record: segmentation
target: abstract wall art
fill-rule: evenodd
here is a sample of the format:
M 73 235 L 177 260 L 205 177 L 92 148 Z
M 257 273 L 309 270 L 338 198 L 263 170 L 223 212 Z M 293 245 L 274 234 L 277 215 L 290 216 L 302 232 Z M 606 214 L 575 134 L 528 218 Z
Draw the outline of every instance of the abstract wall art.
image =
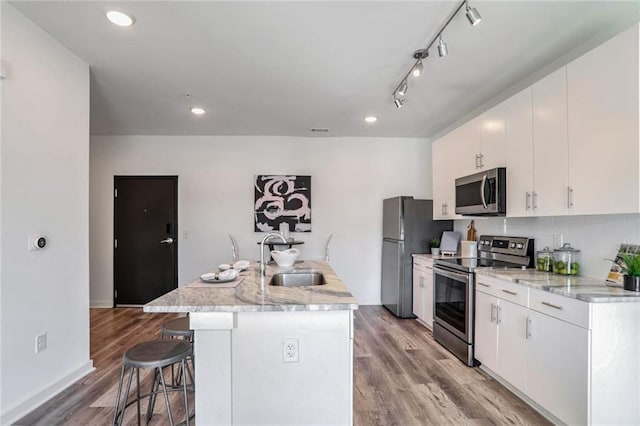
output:
M 279 231 L 281 223 L 286 223 L 290 232 L 311 232 L 311 176 L 279 175 L 256 175 L 254 186 L 255 202 L 254 206 L 255 232 L 264 232 Z

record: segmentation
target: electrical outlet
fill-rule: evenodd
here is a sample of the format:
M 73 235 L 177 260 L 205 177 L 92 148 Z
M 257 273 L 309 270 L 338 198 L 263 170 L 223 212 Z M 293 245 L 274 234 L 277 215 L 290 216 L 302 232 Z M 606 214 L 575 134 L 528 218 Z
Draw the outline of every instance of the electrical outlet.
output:
M 299 362 L 299 349 L 298 338 L 283 338 L 283 362 Z
M 35 351 L 36 354 L 46 350 L 47 346 L 47 334 L 46 332 L 44 333 L 36 336 L 36 340 Z

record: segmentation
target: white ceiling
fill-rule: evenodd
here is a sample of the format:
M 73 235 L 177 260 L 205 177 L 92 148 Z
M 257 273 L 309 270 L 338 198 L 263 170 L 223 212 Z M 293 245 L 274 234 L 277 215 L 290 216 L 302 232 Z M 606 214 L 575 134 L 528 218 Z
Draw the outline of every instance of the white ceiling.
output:
M 471 28 L 462 12 L 457 15 L 444 33 L 450 55 L 441 59 L 434 50 L 426 61 L 424 75 L 417 80 L 412 77 L 404 108 L 395 109 L 391 93 L 412 64 L 412 51 L 426 46 L 459 2 L 449 1 L 326 1 L 322 2 L 168 1 L 11 1 L 14 6 L 91 66 L 91 132 L 97 134 L 311 135 L 311 127 L 331 128 L 327 136 L 369 136 L 430 137 L 491 100 L 541 68 L 581 46 L 616 33 L 639 21 L 639 1 L 471 1 L 483 17 L 482 23 Z M 105 19 L 105 11 L 114 8 L 136 16 L 136 24 L 129 28 L 115 27 Z M 209 112 L 198 118 L 189 112 L 190 105 L 203 105 Z M 370 126 L 362 120 L 368 114 L 378 115 L 378 122 Z

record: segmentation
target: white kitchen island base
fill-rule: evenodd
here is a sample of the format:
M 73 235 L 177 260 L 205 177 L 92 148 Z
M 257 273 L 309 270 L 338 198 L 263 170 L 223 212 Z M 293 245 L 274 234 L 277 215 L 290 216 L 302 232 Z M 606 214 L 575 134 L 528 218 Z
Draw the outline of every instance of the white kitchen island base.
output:
M 288 269 L 267 265 L 265 276 L 261 276 L 256 265 L 240 274 L 235 285 L 230 286 L 205 283 L 199 280 L 166 294 L 144 306 L 144 312 L 189 313 L 189 324 L 194 333 L 195 395 L 195 421 L 198 426 L 221 425 L 349 425 L 353 423 L 353 312 L 358 306 L 355 299 L 327 263 L 320 261 L 304 261 Z M 273 275 L 284 273 L 322 274 L 324 284 L 293 287 L 270 285 Z
M 195 333 L 196 421 L 198 425 L 258 424 L 299 425 L 303 424 L 334 425 L 352 424 L 353 332 L 353 310 L 338 311 L 248 312 L 195 312 L 190 314 L 190 324 Z M 284 362 L 284 339 L 298 339 L 298 362 Z

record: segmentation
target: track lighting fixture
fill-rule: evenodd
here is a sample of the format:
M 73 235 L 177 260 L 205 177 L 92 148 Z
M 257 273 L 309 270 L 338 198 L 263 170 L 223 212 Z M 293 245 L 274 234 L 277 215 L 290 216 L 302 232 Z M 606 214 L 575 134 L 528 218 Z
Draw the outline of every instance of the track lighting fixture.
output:
M 415 62 L 404 76 L 393 92 L 394 105 L 398 108 L 402 107 L 408 86 L 408 79 L 410 75 L 417 77 L 421 75 L 424 67 L 423 60 L 427 58 L 429 49 L 437 42 L 438 53 L 440 57 L 444 57 L 448 55 L 448 50 L 447 45 L 442 38 L 442 34 L 453 19 L 464 6 L 467 18 L 473 27 L 481 22 L 482 18 L 476 8 L 470 7 L 467 0 L 462 0 L 454 10 L 427 46 L 423 49 L 416 50 L 413 55 Z
M 470 6 L 467 0 L 466 5 L 466 15 L 469 21 L 472 26 L 475 26 L 482 21 L 482 18 L 475 7 L 470 7 Z
M 438 51 L 440 57 L 444 57 L 447 56 L 448 52 L 448 49 L 446 43 L 442 40 L 442 36 L 440 34 L 437 47 Z

